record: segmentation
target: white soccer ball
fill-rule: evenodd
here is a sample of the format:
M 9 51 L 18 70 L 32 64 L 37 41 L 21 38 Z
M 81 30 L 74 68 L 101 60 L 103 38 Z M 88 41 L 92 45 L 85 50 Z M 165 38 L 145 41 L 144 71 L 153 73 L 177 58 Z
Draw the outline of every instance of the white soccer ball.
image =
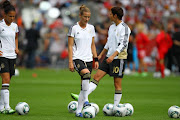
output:
M 180 118 L 180 107 L 175 105 L 173 106 L 171 106 L 168 110 L 168 116 L 171 118 Z
M 19 102 L 16 106 L 15 108 L 16 112 L 20 115 L 24 115 L 29 113 L 30 108 L 28 104 L 25 102 Z
M 126 116 L 126 114 L 127 108 L 125 106 L 117 105 L 118 106 L 114 106 L 113 111 L 114 116 L 118 117 L 122 117 Z
M 170 70 L 166 68 L 164 71 L 165 76 L 170 76 L 171 72 Z
M 103 107 L 103 111 L 104 115 L 108 116 L 112 116 L 113 114 L 113 109 L 114 105 L 109 103 L 107 104 Z
M 92 106 L 85 106 L 87 107 L 83 108 L 82 113 L 84 118 L 94 118 L 95 116 L 95 108 Z
M 94 106 L 95 110 L 95 111 L 96 116 L 99 112 L 99 106 L 95 103 L 90 103 L 93 108 Z
M 131 70 L 128 68 L 127 67 L 124 71 L 124 74 L 127 75 L 131 74 Z
M 77 109 L 78 105 L 78 102 L 76 101 L 71 101 L 68 105 L 67 107 L 69 112 L 71 113 L 75 113 Z
M 20 73 L 18 69 L 15 69 L 15 76 L 19 76 Z
M 155 72 L 154 74 L 153 72 L 153 77 L 156 78 L 160 78 L 161 77 L 161 73 L 159 72 Z
M 125 106 L 127 110 L 126 112 L 126 116 L 130 116 L 134 113 L 134 109 L 132 105 L 129 103 L 124 103 Z

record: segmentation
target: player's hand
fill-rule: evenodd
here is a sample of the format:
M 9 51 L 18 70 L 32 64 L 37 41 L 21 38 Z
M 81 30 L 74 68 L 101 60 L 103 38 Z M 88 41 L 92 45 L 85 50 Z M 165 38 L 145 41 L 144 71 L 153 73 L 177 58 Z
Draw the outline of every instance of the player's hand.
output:
M 100 60 L 102 56 L 100 54 L 98 57 L 98 60 Z
M 0 50 L 0 56 L 4 55 L 3 54 L 2 50 L 1 52 Z
M 95 62 L 95 66 L 94 67 L 96 71 L 99 67 L 99 62 L 97 62 L 99 61 Z
M 115 57 L 111 56 L 107 58 L 106 61 L 109 65 L 113 60 L 114 58 Z
M 18 54 L 19 53 L 19 49 L 17 48 L 15 48 L 15 53 Z
M 69 62 L 69 70 L 72 72 L 74 72 L 74 66 L 72 62 Z

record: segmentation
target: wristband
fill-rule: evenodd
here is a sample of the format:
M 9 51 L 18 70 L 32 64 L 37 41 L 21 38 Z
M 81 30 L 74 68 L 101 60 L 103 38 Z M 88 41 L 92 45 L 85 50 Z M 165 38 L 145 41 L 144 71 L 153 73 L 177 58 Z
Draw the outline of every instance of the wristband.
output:
M 98 58 L 96 58 L 98 57 L 94 58 L 95 62 L 98 62 Z

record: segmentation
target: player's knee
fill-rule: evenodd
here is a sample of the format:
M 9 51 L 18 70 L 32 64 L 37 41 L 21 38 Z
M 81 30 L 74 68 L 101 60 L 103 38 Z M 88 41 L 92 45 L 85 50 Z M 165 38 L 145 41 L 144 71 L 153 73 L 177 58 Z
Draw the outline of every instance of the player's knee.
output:
M 95 74 L 94 77 L 95 80 L 99 82 L 100 76 L 99 74 Z
M 91 78 L 91 74 L 90 73 L 86 73 L 82 75 L 82 78 L 83 80 L 88 79 L 90 80 Z
M 5 83 L 10 83 L 10 78 L 8 77 L 4 77 L 2 80 L 3 85 Z

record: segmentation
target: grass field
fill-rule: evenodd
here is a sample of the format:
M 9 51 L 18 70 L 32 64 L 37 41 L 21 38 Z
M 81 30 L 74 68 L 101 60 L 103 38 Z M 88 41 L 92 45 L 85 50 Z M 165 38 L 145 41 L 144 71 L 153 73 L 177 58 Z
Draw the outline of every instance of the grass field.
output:
M 10 104 L 13 109 L 18 102 L 24 101 L 28 103 L 30 107 L 30 111 L 28 115 L 22 116 L 16 114 L 8 115 L 0 114 L 0 120 L 73 120 L 84 119 L 82 118 L 76 118 L 74 114 L 68 113 L 67 106 L 72 99 L 70 96 L 70 92 L 79 93 L 80 89 L 80 78 L 76 72 L 72 73 L 67 70 L 52 70 L 44 69 L 30 70 L 20 69 L 20 76 L 15 77 L 11 80 L 10 91 Z M 134 108 L 134 114 L 129 117 L 124 117 L 120 118 L 111 116 L 112 117 L 104 116 L 102 110 L 103 106 L 107 103 L 113 103 L 114 94 L 114 90 L 113 79 L 107 75 L 103 78 L 98 87 L 89 97 L 90 102 L 93 102 L 98 104 L 100 108 L 100 113 L 93 119 L 102 120 L 118 120 L 116 119 L 125 120 L 170 120 L 167 114 L 168 108 L 173 105 L 177 105 L 180 106 L 180 77 L 169 76 L 164 79 L 154 79 L 151 74 L 147 77 L 141 77 L 125 76 L 122 82 L 123 92 L 123 96 L 120 103 L 131 103 Z

